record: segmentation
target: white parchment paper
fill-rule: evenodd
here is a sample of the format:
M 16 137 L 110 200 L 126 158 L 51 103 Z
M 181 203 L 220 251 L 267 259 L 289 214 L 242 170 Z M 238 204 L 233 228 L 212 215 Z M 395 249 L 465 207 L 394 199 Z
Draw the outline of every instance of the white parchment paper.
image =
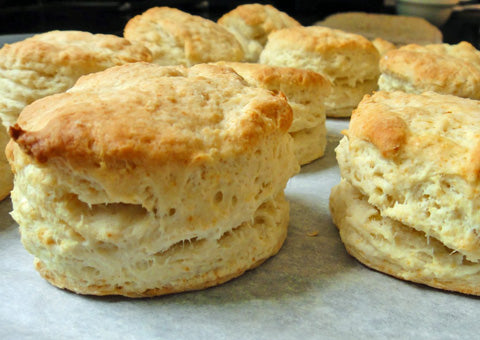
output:
M 348 120 L 328 120 L 328 144 L 326 154 L 323 158 L 303 167 L 301 173 L 290 180 L 286 192 L 291 205 L 291 219 L 287 240 L 279 253 L 259 267 L 228 283 L 206 290 L 148 299 L 135 300 L 118 297 L 96 297 L 80 296 L 51 286 L 38 275 L 32 265 L 33 257 L 22 248 L 16 223 L 10 217 L 11 204 L 8 198 L 0 203 L 0 339 L 296 339 L 344 339 L 397 338 L 467 339 L 478 338 L 480 331 L 480 302 L 478 298 L 459 294 L 450 293 L 398 280 L 366 268 L 346 253 L 329 215 L 328 200 L 331 187 L 339 182 L 339 173 L 334 154 L 334 149 L 341 137 L 339 131 L 348 127 Z

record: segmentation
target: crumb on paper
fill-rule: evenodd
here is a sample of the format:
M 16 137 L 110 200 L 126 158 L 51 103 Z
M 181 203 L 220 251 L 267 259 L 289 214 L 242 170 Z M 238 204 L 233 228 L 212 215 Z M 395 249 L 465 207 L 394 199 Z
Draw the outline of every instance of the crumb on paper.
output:
M 307 233 L 307 236 L 312 237 L 314 237 L 318 235 L 319 233 L 319 232 L 315 230 L 316 231 L 311 231 Z

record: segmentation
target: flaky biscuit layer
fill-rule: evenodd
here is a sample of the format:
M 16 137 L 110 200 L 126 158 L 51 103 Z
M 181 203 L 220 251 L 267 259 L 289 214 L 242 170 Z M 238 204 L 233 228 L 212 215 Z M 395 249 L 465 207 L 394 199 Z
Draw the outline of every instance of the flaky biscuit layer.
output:
M 469 294 L 480 295 L 480 263 L 466 260 L 464 256 L 447 247 L 436 239 L 383 215 L 377 208 L 368 203 L 368 197 L 364 195 L 344 179 L 340 184 L 333 188 L 330 197 L 330 208 L 334 222 L 338 227 L 342 241 L 350 254 L 366 265 L 381 272 L 406 280 L 431 286 L 436 288 Z

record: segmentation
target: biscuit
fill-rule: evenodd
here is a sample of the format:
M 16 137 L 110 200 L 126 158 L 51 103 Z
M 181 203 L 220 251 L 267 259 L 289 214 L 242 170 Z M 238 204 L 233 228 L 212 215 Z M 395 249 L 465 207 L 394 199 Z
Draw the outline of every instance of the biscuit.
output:
M 270 34 L 268 41 L 260 57 L 260 63 L 278 66 L 291 67 L 311 70 L 319 73 L 326 77 L 332 84 L 332 93 L 325 99 L 326 115 L 330 117 L 349 116 L 365 93 L 369 93 L 377 88 L 377 81 L 379 74 L 378 62 L 380 57 L 378 52 L 371 42 L 362 36 L 318 26 L 298 27 L 280 30 Z
M 40 98 L 64 91 L 71 87 L 81 75 L 100 71 L 113 66 L 140 61 L 151 61 L 151 53 L 143 46 L 113 35 L 95 34 L 77 31 L 51 31 L 11 44 L 5 44 L 0 50 L 0 118 L 5 128 L 13 125 L 22 109 L 27 105 Z
M 450 94 L 466 98 L 480 99 L 480 52 L 467 42 L 461 42 L 455 45 L 443 44 L 435 44 L 423 46 L 411 44 L 389 52 L 380 60 L 380 67 L 381 75 L 378 82 L 380 90 L 389 91 L 399 90 L 410 93 L 419 93 L 427 91 L 432 91 L 444 94 Z
M 254 63 L 220 62 L 219 64 L 233 68 L 236 72 L 244 78 L 249 84 L 273 91 L 281 91 L 286 97 L 289 104 L 292 108 L 293 116 L 293 120 L 289 132 L 294 139 L 295 153 L 301 165 L 308 163 L 324 155 L 326 140 L 325 112 L 324 101 L 330 92 L 331 88 L 329 81 L 319 74 L 313 71 L 284 67 L 278 67 Z
M 245 54 L 245 61 L 252 62 L 257 62 L 262 51 L 267 41 L 268 35 L 273 32 L 280 29 L 292 27 L 301 26 L 301 24 L 287 14 L 270 5 L 256 4 L 250 4 L 240 5 L 231 11 L 223 15 L 217 22 L 222 25 L 232 32 L 241 44 Z
M 480 172 L 480 102 L 459 97 L 428 92 L 419 95 L 400 92 L 381 92 L 364 98 L 352 115 L 349 128 L 336 150 L 341 176 L 350 185 L 384 218 L 380 224 L 405 226 L 407 233 L 422 239 L 422 244 L 433 238 L 451 253 L 458 253 L 465 262 L 478 263 L 480 259 L 480 240 L 479 236 L 480 216 L 479 180 Z M 391 267 L 385 271 L 390 274 L 395 266 L 402 268 L 405 263 L 417 261 L 422 255 L 412 252 L 410 257 L 390 263 Z M 376 250 L 363 255 L 375 269 L 381 270 L 380 263 L 383 255 L 378 255 Z M 345 228 L 352 229 L 371 228 L 360 224 L 365 219 L 360 210 L 352 207 L 351 215 L 359 215 L 359 224 Z M 406 254 L 409 244 L 397 242 L 391 251 Z M 441 275 L 440 271 L 457 270 L 434 255 L 434 260 L 443 268 L 436 274 Z M 339 224 L 355 223 L 343 220 L 341 209 L 335 208 L 332 213 Z M 357 244 L 347 241 L 351 254 Z M 422 283 L 422 273 L 419 277 L 411 280 Z M 455 289 L 453 284 L 445 289 Z M 407 278 L 404 274 L 393 275 Z M 372 244 L 377 241 L 365 240 Z M 434 285 L 426 279 L 426 284 Z
M 314 24 L 317 25 L 328 27 L 362 35 L 370 40 L 377 38 L 381 38 L 391 42 L 396 45 L 403 45 L 412 43 L 419 44 L 433 44 L 442 43 L 442 33 L 437 27 L 422 18 L 397 15 L 359 12 L 344 12 L 331 15 L 322 20 Z
M 2 200 L 9 195 L 13 185 L 13 175 L 10 169 L 10 166 L 6 158 L 5 153 L 5 148 L 9 140 L 9 136 L 4 128 L 0 127 L 0 200 Z
M 181 66 L 168 67 L 145 63 L 134 63 L 82 77 L 68 92 L 47 97 L 25 107 L 11 133 L 12 139 L 7 147 L 7 156 L 16 174 L 12 193 L 13 217 L 19 224 L 23 244 L 36 258 L 36 266 L 42 276 L 55 285 L 78 293 L 101 295 L 116 294 L 134 297 L 151 296 L 204 288 L 225 282 L 258 265 L 279 250 L 285 238 L 288 224 L 288 204 L 283 193 L 286 183 L 299 169 L 293 150 L 293 141 L 288 132 L 292 119 L 291 109 L 283 95 L 250 86 L 230 68 L 205 64 L 197 65 L 189 69 Z
M 145 44 L 151 51 L 153 56 L 153 62 L 162 65 L 178 65 L 191 66 L 195 64 L 212 62 L 224 60 L 229 61 L 241 61 L 245 58 L 242 46 L 232 33 L 222 26 L 210 20 L 184 12 L 175 8 L 163 7 L 153 7 L 129 20 L 124 29 L 124 37 L 130 40 Z

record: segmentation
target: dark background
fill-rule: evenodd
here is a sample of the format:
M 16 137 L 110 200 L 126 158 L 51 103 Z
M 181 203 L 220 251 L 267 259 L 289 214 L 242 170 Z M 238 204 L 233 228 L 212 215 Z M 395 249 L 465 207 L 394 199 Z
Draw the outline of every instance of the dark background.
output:
M 170 0 L 164 1 L 154 0 L 132 1 L 94 1 L 90 0 L 74 1 L 32 0 L 0 0 L 0 34 L 43 32 L 55 29 L 63 30 L 70 29 L 88 31 L 94 33 L 109 33 L 121 35 L 126 22 L 132 17 L 154 6 L 166 6 L 175 7 L 190 13 L 216 20 L 223 14 L 242 4 L 250 1 L 227 0 Z M 343 11 L 362 11 L 376 13 L 395 13 L 394 6 L 385 6 L 383 0 L 296 0 L 294 1 L 251 1 L 250 2 L 269 3 L 293 17 L 304 25 L 310 25 L 330 14 Z M 444 41 L 450 43 L 456 43 L 462 40 L 469 41 L 480 49 L 480 11 L 463 11 L 454 13 L 448 22 L 441 28 L 444 34 Z M 480 3 L 479 1 L 470 1 L 469 3 Z

